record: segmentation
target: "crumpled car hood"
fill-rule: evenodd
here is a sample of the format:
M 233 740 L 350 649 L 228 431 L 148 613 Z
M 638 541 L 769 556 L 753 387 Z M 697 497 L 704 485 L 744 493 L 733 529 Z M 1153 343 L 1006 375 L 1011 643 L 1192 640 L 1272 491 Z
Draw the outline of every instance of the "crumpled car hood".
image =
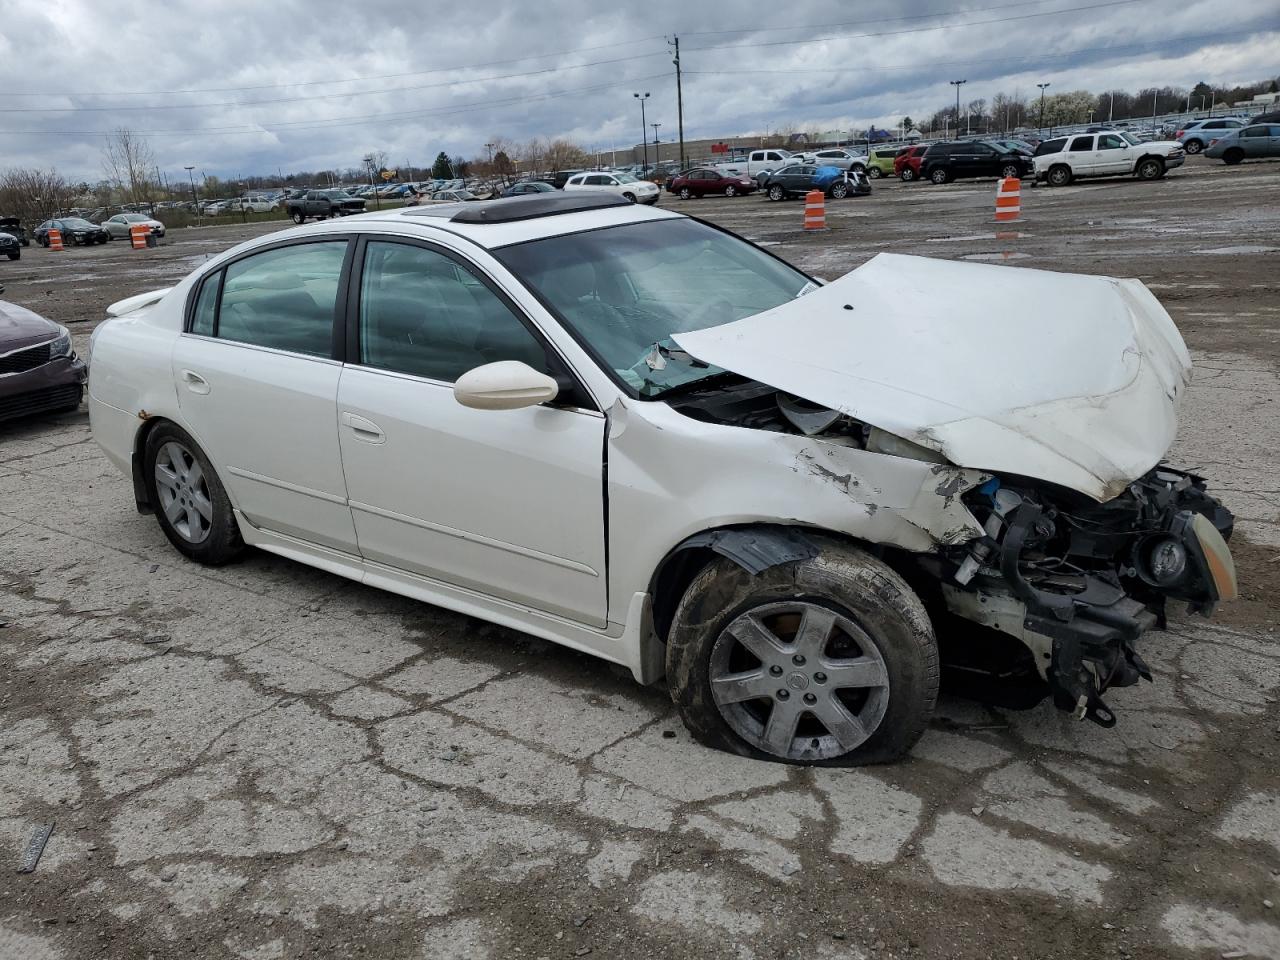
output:
M 828 407 L 936 451 L 958 466 L 1030 476 L 1071 488 L 1100 501 L 1111 499 L 1160 461 L 1176 436 L 1178 406 L 1191 377 L 1191 360 L 1171 317 L 1142 282 L 882 253 L 844 277 L 774 309 L 721 326 L 673 335 L 676 342 L 694 357 Z

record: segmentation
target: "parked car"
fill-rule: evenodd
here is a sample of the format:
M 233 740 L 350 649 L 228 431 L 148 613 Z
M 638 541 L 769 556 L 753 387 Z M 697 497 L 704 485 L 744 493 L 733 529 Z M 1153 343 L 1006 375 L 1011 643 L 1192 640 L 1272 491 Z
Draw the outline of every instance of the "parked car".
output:
M 711 164 L 712 167 L 726 174 L 743 174 L 758 181 L 759 174 L 776 170 L 796 161 L 794 154 L 784 149 L 773 148 L 750 151 L 746 156 Z
M 855 171 L 848 173 L 838 168 L 817 166 L 805 163 L 794 163 L 778 170 L 762 174 L 761 188 L 771 200 L 778 201 L 797 196 L 802 196 L 812 190 L 820 190 L 833 199 L 842 199 L 848 196 L 866 195 L 871 192 L 870 184 L 865 174 Z
M 81 218 L 73 217 L 67 217 L 44 221 L 33 232 L 33 239 L 42 246 L 49 247 L 48 231 L 52 229 L 59 229 L 64 245 L 89 245 L 109 242 L 110 236 L 104 228 Z
M 909 182 L 918 179 L 920 175 L 921 164 L 927 145 L 917 144 L 896 153 L 894 161 L 894 173 L 903 181 Z
M 20 242 L 17 237 L 7 232 L 0 232 L 0 255 L 6 256 L 10 260 L 19 260 L 21 257 L 22 247 Z
M 1248 122 L 1238 118 L 1225 117 L 1200 120 L 1194 121 L 1176 132 L 1174 137 L 1182 146 L 1187 154 L 1198 154 L 1215 138 L 1221 137 L 1224 133 L 1244 127 Z
M 665 677 L 679 714 L 701 742 L 751 757 L 795 763 L 871 763 L 903 756 L 928 726 L 938 691 L 940 634 L 958 648 L 1004 649 L 961 621 L 1004 632 L 1013 650 L 992 669 L 1032 678 L 1059 708 L 1109 727 L 1117 719 L 1102 694 L 1152 675 L 1134 647 L 1146 631 L 1163 627 L 1166 604 L 1186 603 L 1203 614 L 1238 592 L 1228 542 L 1234 520 L 1197 477 L 1164 464 L 1192 367 L 1175 323 L 1140 281 L 882 254 L 826 286 L 760 247 L 701 221 L 585 190 L 418 211 L 398 207 L 362 221 L 358 240 L 339 222 L 263 235 L 213 257 L 176 285 L 115 303 L 93 333 L 89 407 L 93 437 L 176 550 L 197 563 L 224 564 L 250 545 L 394 592 L 477 616 L 624 665 L 644 684 Z M 1036 304 L 1035 324 L 1021 310 L 991 310 L 992 303 Z M 1044 365 L 1041 376 L 1002 376 L 1016 365 Z
M 1230 165 L 1237 164 L 1246 159 L 1280 156 L 1280 121 L 1273 123 L 1254 124 L 1226 133 L 1221 137 L 1212 141 L 1204 151 L 1206 158 L 1219 159 Z
M 637 178 L 629 174 L 621 173 L 594 172 L 578 174 L 567 179 L 563 189 L 570 192 L 582 190 L 605 191 L 619 195 L 632 202 L 652 205 L 658 203 L 661 191 L 657 184 Z
M 14 303 L 0 300 L 0 421 L 44 412 L 72 410 L 79 406 L 86 377 L 86 366 L 73 351 L 69 329 Z
M 1113 132 L 1057 138 L 1041 144 L 1033 161 L 1037 181 L 1045 181 L 1052 186 L 1065 186 L 1078 177 L 1129 175 L 1145 180 L 1159 179 L 1169 170 L 1182 165 L 1186 161 L 1182 145 L 1175 141 L 1143 141 L 1128 132 Z
M 866 173 L 868 165 L 868 156 L 845 148 L 831 148 L 810 152 L 801 153 L 798 158 L 803 161 L 823 166 L 833 166 L 846 170 L 859 170 Z
M 870 179 L 877 179 L 887 176 L 895 175 L 894 166 L 894 160 L 899 153 L 904 153 L 908 148 L 873 149 L 869 155 L 867 166 L 867 173 Z
M 312 217 L 323 219 L 345 216 L 364 212 L 366 204 L 365 199 L 352 197 L 342 190 L 336 189 L 310 190 L 302 198 L 292 198 L 287 201 L 287 212 L 294 222 L 300 224 Z
M 545 181 L 527 180 L 515 183 L 505 188 L 502 192 L 503 197 L 521 196 L 531 194 L 555 192 L 555 187 Z
M 726 174 L 711 167 L 702 167 L 683 172 L 672 178 L 667 185 L 668 191 L 677 194 L 683 199 L 687 199 L 714 194 L 730 197 L 749 194 L 757 189 L 757 183 L 745 175 Z
M 165 237 L 165 225 L 160 221 L 139 213 L 121 213 L 107 219 L 101 224 L 111 239 L 123 238 L 127 239 L 131 236 L 130 231 L 134 225 L 142 224 L 150 227 L 152 234 L 158 237 Z
M 19 218 L 0 216 L 0 233 L 5 233 L 10 235 L 17 239 L 20 245 L 24 247 L 29 246 L 30 241 L 23 227 Z
M 1028 141 L 1015 138 L 1007 138 L 1003 139 L 991 139 L 986 141 L 995 145 L 1011 151 L 1019 151 L 1025 153 L 1030 156 L 1034 154 L 1036 146 Z
M 1031 156 L 1020 150 L 1007 148 L 984 141 L 969 140 L 932 143 L 921 156 L 920 176 L 933 184 L 945 184 L 954 180 L 984 177 L 1031 177 L 1035 169 Z
M 1270 111 L 1258 115 L 1252 118 L 1247 122 L 1250 124 L 1280 124 L 1280 111 Z
M 438 202 L 453 202 L 476 201 L 480 199 L 468 190 L 461 189 L 439 191 L 433 194 L 431 199 Z

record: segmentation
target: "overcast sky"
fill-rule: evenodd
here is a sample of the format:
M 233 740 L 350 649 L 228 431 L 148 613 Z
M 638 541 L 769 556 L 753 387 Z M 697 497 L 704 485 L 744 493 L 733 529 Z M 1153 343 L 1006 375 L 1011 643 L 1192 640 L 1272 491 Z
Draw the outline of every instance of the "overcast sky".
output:
M 417 4 L 400 0 L 164 0 L 0 0 L 0 167 L 55 164 L 69 179 L 101 178 L 102 133 L 123 126 L 147 135 L 161 170 L 185 179 L 184 166 L 219 176 L 355 166 L 367 151 L 385 150 L 393 163 L 429 164 L 438 151 L 479 157 L 492 137 L 565 136 L 596 150 L 639 143 L 642 119 L 633 92 L 651 92 L 646 110 L 664 142 L 676 134 L 675 81 L 665 34 L 682 37 L 686 138 L 763 132 L 790 123 L 819 130 L 894 124 L 905 114 L 921 119 L 952 100 L 951 79 L 968 79 L 963 98 L 989 97 L 998 90 L 1032 93 L 1040 80 L 1054 91 L 1254 81 L 1280 73 L 1280 4 L 1275 0 L 1013 0 L 901 0 L 894 4 L 856 4 L 841 0 L 744 0 L 710 3 L 658 0 L 624 4 L 565 0 Z

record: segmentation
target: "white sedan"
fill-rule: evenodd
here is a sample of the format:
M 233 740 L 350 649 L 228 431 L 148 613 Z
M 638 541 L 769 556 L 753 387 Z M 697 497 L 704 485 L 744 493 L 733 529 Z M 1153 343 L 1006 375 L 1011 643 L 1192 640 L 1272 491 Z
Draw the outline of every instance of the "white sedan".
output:
M 141 224 L 148 226 L 153 234 L 161 238 L 165 236 L 165 225 L 158 220 L 139 213 L 121 213 L 104 220 L 101 225 L 108 233 L 112 239 L 130 238 L 131 227 Z
M 649 204 L 657 204 L 660 197 L 661 191 L 657 184 L 650 181 L 641 180 L 628 173 L 588 172 L 572 176 L 565 182 L 564 191 L 571 192 L 582 190 L 605 191 L 625 198 L 630 202 Z
M 589 191 L 385 210 L 263 235 L 210 260 L 175 286 L 115 303 L 92 336 L 89 409 L 94 437 L 176 549 L 198 563 L 225 564 L 249 546 L 567 645 L 627 667 L 642 684 L 665 677 L 683 720 L 702 742 L 758 759 L 853 764 L 901 757 L 926 729 L 938 694 L 941 635 L 947 655 L 1037 684 L 1061 707 L 1106 726 L 1116 721 L 1100 694 L 1150 675 L 1134 644 L 1161 623 L 1166 598 L 1207 612 L 1237 589 L 1227 542 L 1233 520 L 1196 477 L 1163 465 L 1191 362 L 1172 320 L 1140 282 L 883 254 L 827 285 L 755 245 L 698 220 Z M 1040 303 L 1036 321 L 986 307 L 992 300 Z

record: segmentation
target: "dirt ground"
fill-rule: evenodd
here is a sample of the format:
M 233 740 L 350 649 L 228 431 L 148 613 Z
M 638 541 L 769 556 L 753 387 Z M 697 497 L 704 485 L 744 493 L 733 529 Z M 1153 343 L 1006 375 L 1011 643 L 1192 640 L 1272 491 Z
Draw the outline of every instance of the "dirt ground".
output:
M 888 768 L 813 771 L 716 754 L 689 742 L 662 688 L 644 689 L 605 664 L 521 635 L 364 587 L 263 553 L 216 571 L 186 563 L 133 507 L 130 486 L 98 453 L 81 413 L 0 426 L 0 960 L 82 958 L 573 958 L 1154 958 L 1280 957 L 1280 421 L 1279 162 L 1228 168 L 1196 157 L 1163 182 L 1102 181 L 1023 191 L 1024 221 L 996 232 L 992 181 L 935 186 L 876 181 L 873 196 L 829 204 L 827 232 L 804 235 L 801 203 L 745 198 L 662 203 L 717 221 L 830 279 L 883 251 L 1142 278 L 1171 310 L 1198 362 L 1172 461 L 1203 470 L 1239 518 L 1233 542 L 1245 596 L 1208 621 L 1180 616 L 1143 646 L 1157 682 L 1109 693 L 1120 722 L 1112 731 L 1077 723 L 1047 705 L 1016 712 L 948 695 L 911 760 Z M 57 254 L 34 247 L 0 269 L 9 299 L 71 326 L 80 349 L 108 302 L 174 281 L 208 256 L 269 227 L 176 230 L 159 249 L 133 252 L 124 243 Z M 35 826 L 56 827 L 35 873 L 13 872 Z M 974 377 L 1001 376 L 1001 347 L 991 344 L 991 365 Z M 991 309 L 1035 313 L 1036 303 L 991 303 Z

